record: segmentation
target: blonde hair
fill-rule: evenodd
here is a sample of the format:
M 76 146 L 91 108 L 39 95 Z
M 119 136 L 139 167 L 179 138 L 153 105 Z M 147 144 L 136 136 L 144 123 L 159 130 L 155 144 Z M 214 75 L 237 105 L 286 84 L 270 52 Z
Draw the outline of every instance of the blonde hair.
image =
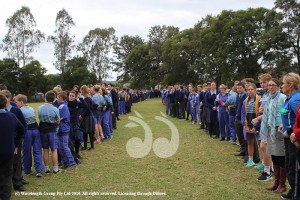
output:
M 13 99 L 15 101 L 19 101 L 24 103 L 25 105 L 27 102 L 27 96 L 22 94 L 20 94 L 16 95 Z
M 89 89 L 87 85 L 82 85 L 80 89 L 82 95 L 86 97 L 86 96 L 90 96 L 89 90 L 87 89 Z
M 290 73 L 289 73 L 285 75 L 284 74 L 283 81 L 284 81 L 289 84 L 292 83 L 294 83 L 294 89 L 296 89 L 297 90 L 300 83 L 300 76 L 297 74 L 292 72 Z
M 11 98 L 12 96 L 11 92 L 8 90 L 1 90 L 0 93 L 1 94 L 5 96 L 7 98 Z
M 269 81 L 273 78 L 272 77 L 270 74 L 266 73 L 264 74 L 260 74 L 258 77 L 259 80 L 266 81 L 268 82 Z
M 225 84 L 221 84 L 219 87 L 219 88 L 223 87 L 221 88 L 227 89 L 227 86 Z
M 56 94 L 56 95 L 61 92 L 62 92 L 62 89 L 59 85 L 55 87 L 54 86 L 53 90 Z

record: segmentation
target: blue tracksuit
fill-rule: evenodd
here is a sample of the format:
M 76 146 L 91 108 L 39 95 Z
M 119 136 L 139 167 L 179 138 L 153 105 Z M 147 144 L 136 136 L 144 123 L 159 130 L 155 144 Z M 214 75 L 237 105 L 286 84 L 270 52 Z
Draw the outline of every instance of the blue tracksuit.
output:
M 112 105 L 112 100 L 109 95 L 105 95 L 104 98 L 105 100 L 106 110 L 100 111 L 102 112 L 101 117 L 101 123 L 103 130 L 103 131 L 105 138 L 111 138 L 112 134 L 112 128 L 111 130 L 109 123 L 110 125 L 110 118 Z
M 197 103 L 196 96 L 198 95 L 194 94 L 191 93 L 190 95 L 191 99 L 190 104 L 190 110 L 192 117 L 194 123 L 197 123 L 197 110 L 196 112 Z
M 58 137 L 59 143 L 59 152 L 62 158 L 64 164 L 68 166 L 72 166 L 76 164 L 76 163 L 69 147 L 68 143 L 69 143 L 70 123 L 70 114 L 67 101 L 61 103 L 60 104 L 59 102 L 58 107 L 61 119 L 59 127 Z
M 231 134 L 229 124 L 229 118 L 228 111 L 226 106 L 222 106 L 221 103 L 225 103 L 227 100 L 229 96 L 229 94 L 222 95 L 221 93 L 219 94 L 218 94 L 215 102 L 215 106 L 219 107 L 218 108 L 218 112 L 219 130 L 222 138 L 226 138 L 224 137 L 230 138 Z
M 235 123 L 236 115 L 236 98 L 237 94 L 231 94 L 228 99 L 227 99 L 225 104 L 227 105 L 225 106 L 230 106 L 229 113 L 229 124 L 231 135 L 231 140 L 235 142 L 237 138 L 236 135 L 236 131 L 234 121 Z
M 27 130 L 24 136 L 23 147 L 23 169 L 26 174 L 30 174 L 31 172 L 32 160 L 32 154 L 33 152 L 34 160 L 34 166 L 36 170 L 37 173 L 41 173 L 44 168 L 42 161 L 42 151 L 41 138 L 40 133 L 38 129 L 38 125 L 36 121 L 35 113 L 34 109 L 26 105 L 20 108 L 23 114 L 27 124 Z

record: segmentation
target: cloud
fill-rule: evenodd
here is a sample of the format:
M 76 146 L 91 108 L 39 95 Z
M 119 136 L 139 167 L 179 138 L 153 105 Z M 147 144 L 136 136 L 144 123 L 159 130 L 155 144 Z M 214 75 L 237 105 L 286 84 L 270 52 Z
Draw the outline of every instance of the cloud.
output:
M 55 28 L 55 21 L 58 11 L 64 8 L 72 17 L 77 25 L 70 31 L 75 35 L 77 43 L 81 42 L 84 36 L 91 30 L 97 28 L 104 28 L 113 27 L 116 31 L 117 38 L 125 34 L 132 35 L 138 35 L 145 39 L 151 26 L 160 25 L 172 25 L 180 28 L 180 30 L 193 27 L 199 21 L 208 14 L 217 15 L 223 10 L 233 10 L 246 9 L 250 7 L 260 7 L 273 8 L 273 0 L 258 0 L 254 1 L 228 0 L 135 0 L 112 0 L 108 1 L 102 0 L 45 0 L 9 0 L 1 5 L 0 10 L 0 40 L 2 40 L 7 31 L 5 24 L 6 19 L 13 15 L 19 9 L 24 5 L 29 7 L 37 23 L 37 27 L 48 36 L 52 34 Z M 33 56 L 44 66 L 46 66 L 48 73 L 57 73 L 52 64 L 55 59 L 53 53 L 53 46 L 45 41 Z M 0 59 L 6 56 L 0 51 Z

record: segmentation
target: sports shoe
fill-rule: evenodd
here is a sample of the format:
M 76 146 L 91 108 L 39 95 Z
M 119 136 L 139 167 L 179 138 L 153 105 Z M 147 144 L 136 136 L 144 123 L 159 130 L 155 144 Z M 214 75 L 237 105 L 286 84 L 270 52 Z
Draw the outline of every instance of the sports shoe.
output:
M 272 175 L 265 172 L 264 172 L 256 179 L 259 181 L 267 181 L 272 179 Z
M 263 170 L 264 168 L 264 164 L 262 163 L 254 167 L 256 170 Z
M 68 171 L 72 171 L 78 169 L 77 165 L 72 165 L 73 166 L 69 166 L 67 169 Z
M 100 141 L 96 140 L 95 139 L 94 144 L 100 144 Z
M 56 170 L 58 171 L 53 171 L 53 174 L 59 174 L 63 172 L 63 170 L 61 169 Z
M 43 176 L 42 173 L 38 173 L 37 172 L 36 177 L 42 177 Z
M 113 137 L 112 135 L 108 137 L 107 140 L 107 141 L 111 141 Z
M 29 176 L 33 174 L 35 172 L 31 171 L 29 173 L 25 173 L 24 172 L 25 176 Z
M 255 165 L 255 164 L 252 160 L 248 160 L 246 166 L 247 167 L 251 167 Z
M 50 170 L 45 170 L 45 174 L 50 174 Z

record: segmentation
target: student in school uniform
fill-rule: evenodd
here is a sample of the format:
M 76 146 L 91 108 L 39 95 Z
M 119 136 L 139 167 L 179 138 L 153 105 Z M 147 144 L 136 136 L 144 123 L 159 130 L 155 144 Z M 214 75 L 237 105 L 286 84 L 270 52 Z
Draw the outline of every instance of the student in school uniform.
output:
M 114 112 L 112 116 L 112 127 L 113 129 L 117 129 L 116 123 L 118 114 L 118 94 L 114 88 L 112 84 L 108 84 L 108 89 L 110 97 L 111 96 L 113 104 Z M 132 101 L 132 98 L 131 99 Z
M 286 187 L 285 182 L 286 182 L 285 159 L 284 138 L 281 132 L 278 132 L 278 127 L 282 125 L 282 122 L 280 112 L 286 98 L 286 96 L 280 92 L 280 84 L 279 80 L 272 78 L 267 84 L 268 89 L 269 93 L 269 96 L 264 104 L 264 109 L 261 121 L 261 128 L 260 133 L 261 137 L 266 139 L 267 145 L 267 152 L 271 155 L 273 164 L 274 174 L 273 172 L 274 179 L 274 183 L 271 187 L 267 188 L 267 189 L 276 193 L 281 193 L 286 191 Z M 261 181 L 266 180 L 269 176 L 270 170 L 270 166 L 268 169 L 264 169 L 264 171 L 260 177 Z
M 229 96 L 229 95 L 226 91 L 227 87 L 223 84 L 221 84 L 219 88 L 220 92 L 217 96 L 216 99 L 215 104 L 215 108 L 217 108 L 218 112 L 219 129 L 221 136 L 221 137 L 220 141 L 224 141 L 227 136 L 227 141 L 231 140 L 230 139 L 231 134 L 229 126 L 229 117 L 228 110 L 224 103 L 226 102 Z
M 243 124 L 245 129 L 246 134 L 246 138 L 248 146 L 248 160 L 246 166 L 247 167 L 251 167 L 255 165 L 254 159 L 253 154 L 254 156 L 254 143 L 259 137 L 260 125 L 260 121 L 254 124 L 251 123 L 254 118 L 258 117 L 259 113 L 259 109 L 261 96 L 256 94 L 256 85 L 252 83 L 250 83 L 247 89 L 248 96 L 243 103 L 242 114 L 240 115 L 244 116 Z
M 231 90 L 230 95 L 226 101 L 223 105 L 229 108 L 229 125 L 231 136 L 231 144 L 235 145 L 237 144 L 236 141 L 237 139 L 235 126 L 236 112 L 236 105 L 237 87 L 235 86 L 233 86 Z
M 23 143 L 23 137 L 22 140 L 18 145 L 18 153 L 14 155 L 13 170 L 13 179 L 12 177 L 13 185 L 14 189 L 18 191 L 24 191 L 27 189 L 23 186 L 26 184 L 28 184 L 28 182 L 23 179 L 22 174 L 22 159 L 21 154 Z M 11 92 L 7 90 L 2 90 L 1 92 L 0 90 L 0 94 L 3 94 L 7 99 L 7 106 L 5 109 L 9 112 L 13 113 L 22 124 L 24 127 L 26 131 L 27 129 L 27 125 L 26 121 L 22 112 L 16 105 L 16 104 L 13 105 L 11 100 L 12 96 Z
M 38 123 L 36 121 L 35 112 L 33 108 L 27 105 L 26 106 L 27 100 L 27 96 L 20 94 L 18 94 L 18 95 L 14 97 L 14 101 L 21 110 L 23 114 L 27 124 L 27 130 L 25 134 L 24 133 L 23 150 L 23 168 L 25 175 L 30 175 L 32 172 L 31 168 L 32 164 L 32 155 L 34 158 L 34 165 L 36 172 L 37 172 L 36 177 L 42 177 L 42 172 L 44 169 L 42 158 L 42 148 L 40 134 L 38 127 Z
M 179 111 L 178 118 L 181 119 L 185 119 L 185 93 L 183 89 L 183 87 L 184 86 L 180 85 L 178 95 L 179 93 L 178 98 L 178 105 Z
M 57 97 L 58 101 L 58 106 L 60 117 L 60 121 L 58 135 L 58 144 L 59 152 L 62 158 L 64 166 L 63 167 L 68 169 L 69 170 L 73 170 L 77 168 L 77 166 L 73 156 L 69 147 L 69 143 L 70 125 L 70 114 L 67 103 L 67 94 L 65 91 L 61 91 L 63 92 L 58 93 Z
M 197 103 L 196 112 L 199 125 L 201 125 L 201 119 L 200 108 L 200 104 L 202 100 L 201 94 L 203 91 L 203 87 L 200 83 L 197 87 L 197 92 L 196 101 Z
M 214 106 L 214 104 L 216 97 L 218 94 L 217 90 L 216 89 L 216 83 L 214 82 L 212 82 L 210 86 L 211 86 L 211 88 L 209 92 L 208 91 L 205 97 L 207 105 L 207 120 L 209 131 L 210 138 L 213 135 L 215 135 L 215 138 L 219 138 L 218 117 L 217 119 L 217 110 Z
M 95 130 L 94 134 L 96 141 L 95 139 L 94 144 L 99 144 L 101 143 L 101 139 L 103 139 L 103 132 L 101 124 L 101 107 L 103 106 L 104 102 L 102 95 L 100 95 L 99 90 L 101 90 L 101 87 L 98 85 L 96 85 L 92 88 L 93 94 L 92 98 L 93 102 L 93 107 L 92 111 L 95 125 Z
M 13 165 L 14 159 L 14 155 L 18 153 L 18 149 L 17 148 L 21 142 L 23 135 L 25 131 L 24 127 L 14 114 L 10 113 L 5 110 L 8 104 L 7 98 L 2 94 L 0 94 L 0 131 L 1 135 L 0 146 L 0 199 L 6 200 L 11 198 L 12 187 Z
M 207 127 L 206 114 L 206 110 L 204 104 L 205 104 L 204 102 L 204 98 L 208 90 L 207 83 L 204 83 L 203 85 L 203 89 L 200 93 L 199 98 L 200 105 L 199 109 L 201 120 L 200 130 L 201 129 L 205 129 L 206 131 Z
M 112 132 L 109 126 L 109 120 L 112 110 L 110 109 L 114 108 L 112 106 L 112 101 L 106 90 L 106 89 L 101 88 L 100 93 L 103 97 L 105 101 L 105 105 L 102 107 L 101 116 L 101 122 L 103 130 L 104 136 L 105 139 L 109 141 L 110 140 L 112 139 Z
M 57 135 L 58 127 L 60 119 L 59 110 L 54 106 L 52 104 L 56 97 L 55 93 L 52 91 L 48 91 L 45 95 L 45 104 L 41 105 L 38 110 L 38 114 L 40 121 L 39 125 L 39 129 L 41 137 L 41 141 L 43 150 L 44 169 L 46 174 L 50 174 L 49 159 L 49 147 L 51 148 L 53 171 L 54 175 L 55 174 L 63 172 L 58 168 L 58 157 L 57 153 L 58 145 L 58 137 Z
M 300 157 L 298 149 L 297 151 L 296 143 L 293 132 L 293 127 L 295 123 L 297 112 L 297 108 L 300 104 L 300 95 L 299 91 L 300 77 L 298 74 L 293 73 L 289 73 L 285 75 L 284 74 L 282 82 L 283 83 L 282 87 L 282 91 L 287 97 L 280 112 L 281 113 L 282 125 L 279 129 L 284 135 L 285 151 L 285 162 L 287 178 L 290 186 L 290 189 L 287 194 L 282 194 L 281 197 L 283 199 L 292 199 L 294 196 L 294 199 L 299 199 L 300 189 L 299 185 L 295 185 L 296 175 L 296 157 Z M 295 190 L 297 187 L 297 192 L 295 196 Z M 299 184 L 299 179 L 297 183 Z
M 70 91 L 69 94 L 68 102 L 68 106 L 70 113 L 70 138 L 74 145 L 74 152 L 75 154 L 73 156 L 77 164 L 79 164 L 82 160 L 82 158 L 79 153 L 80 148 L 81 144 L 83 141 L 83 133 L 80 126 L 79 115 L 80 117 L 80 109 L 86 109 L 87 105 L 83 98 L 79 96 L 77 91 L 76 90 L 74 91 Z
M 240 145 L 240 149 L 238 153 L 235 154 L 235 156 L 245 156 L 248 154 L 247 147 L 247 143 L 244 137 L 242 121 L 241 116 L 242 106 L 244 101 L 247 97 L 248 95 L 246 91 L 245 85 L 243 82 L 239 82 L 237 85 L 237 89 L 236 106 L 236 114 L 235 125 L 237 137 Z
M 120 114 L 126 114 L 125 105 L 126 88 L 123 88 L 123 90 L 119 92 L 119 106 Z
M 170 99 L 170 117 L 171 115 L 174 119 L 175 117 L 175 101 L 174 94 L 174 90 L 173 86 L 169 87 L 171 88 L 170 91 L 169 95 Z
M 259 141 L 260 141 L 260 145 L 259 145 L 261 153 L 262 163 L 254 167 L 258 170 L 263 170 L 262 174 L 258 178 L 257 180 L 261 181 L 265 181 L 268 179 L 267 178 L 266 174 L 270 173 L 271 161 L 271 156 L 267 151 L 267 143 L 266 138 L 262 135 L 264 134 L 260 134 Z M 265 74 L 261 74 L 258 78 L 263 92 L 262 96 L 260 100 L 260 104 L 261 104 L 259 111 L 260 111 L 260 115 L 257 118 L 253 119 L 252 123 L 257 123 L 257 122 L 262 120 L 263 117 L 264 107 L 269 97 L 268 84 L 268 83 L 272 78 L 272 76 L 270 74 L 266 73 Z
M 170 91 L 169 86 L 166 86 L 166 87 L 163 93 L 165 105 L 166 105 L 166 115 L 169 115 L 170 109 Z
M 191 98 L 190 105 L 191 103 L 190 107 L 190 111 L 192 118 L 192 124 L 197 124 L 197 113 L 196 109 L 198 105 L 197 99 L 195 98 L 197 98 L 197 94 L 194 88 L 191 88 L 191 92 L 190 96 Z
M 80 90 L 83 98 L 86 103 L 87 107 L 84 109 L 82 115 L 81 113 L 82 121 L 83 136 L 84 142 L 84 146 L 80 149 L 83 150 L 93 150 L 94 148 L 94 135 L 95 125 L 92 112 L 93 102 L 91 98 L 90 93 L 88 86 L 84 85 L 80 87 Z M 90 143 L 91 147 L 89 148 L 87 148 L 87 141 L 89 135 Z

